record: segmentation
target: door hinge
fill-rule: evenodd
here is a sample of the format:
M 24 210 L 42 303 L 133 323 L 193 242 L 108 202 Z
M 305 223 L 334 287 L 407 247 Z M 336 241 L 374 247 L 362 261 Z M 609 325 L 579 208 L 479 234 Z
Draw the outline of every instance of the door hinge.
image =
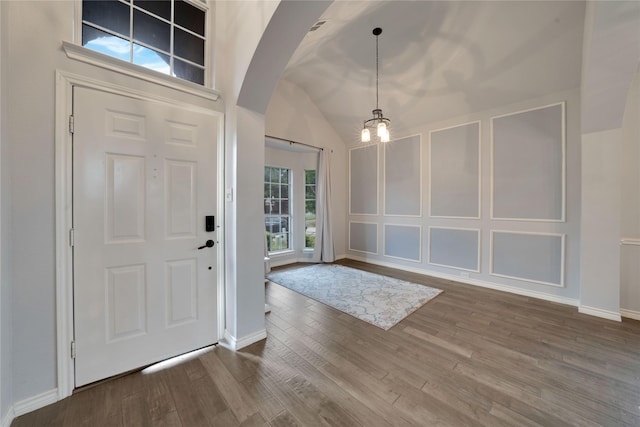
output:
M 75 341 L 71 341 L 71 347 L 70 345 L 71 354 L 71 358 L 74 359 L 76 358 L 76 345 Z
M 75 231 L 74 229 L 70 229 L 69 232 L 69 245 L 70 247 L 74 247 L 75 243 Z
M 69 117 L 69 131 L 72 135 L 74 132 L 74 117 L 75 116 L 71 115 Z

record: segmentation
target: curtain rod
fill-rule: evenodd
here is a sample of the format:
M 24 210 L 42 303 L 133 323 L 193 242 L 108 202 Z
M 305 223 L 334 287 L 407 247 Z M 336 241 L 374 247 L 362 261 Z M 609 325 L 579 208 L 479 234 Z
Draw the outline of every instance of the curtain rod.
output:
M 301 145 L 315 149 L 322 151 L 324 151 L 324 148 L 315 146 L 312 145 L 286 139 L 268 135 L 265 135 L 266 138 L 269 138 L 278 140 L 292 144 L 297 144 Z

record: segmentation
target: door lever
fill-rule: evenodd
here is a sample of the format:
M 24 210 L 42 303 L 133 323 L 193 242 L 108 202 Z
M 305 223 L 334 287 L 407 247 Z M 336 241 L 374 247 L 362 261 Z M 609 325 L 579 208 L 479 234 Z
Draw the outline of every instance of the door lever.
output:
M 209 248 L 213 247 L 215 243 L 214 242 L 213 240 L 207 240 L 207 243 L 206 241 L 205 245 L 199 247 L 198 250 L 201 250 L 205 248 Z

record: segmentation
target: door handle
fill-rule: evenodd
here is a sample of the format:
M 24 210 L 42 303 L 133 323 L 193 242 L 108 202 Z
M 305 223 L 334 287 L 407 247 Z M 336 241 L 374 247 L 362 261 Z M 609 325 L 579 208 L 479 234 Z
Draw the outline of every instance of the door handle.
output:
M 209 248 L 213 247 L 215 243 L 214 242 L 213 240 L 207 240 L 207 243 L 206 241 L 205 245 L 199 247 L 198 250 L 201 250 L 205 248 Z

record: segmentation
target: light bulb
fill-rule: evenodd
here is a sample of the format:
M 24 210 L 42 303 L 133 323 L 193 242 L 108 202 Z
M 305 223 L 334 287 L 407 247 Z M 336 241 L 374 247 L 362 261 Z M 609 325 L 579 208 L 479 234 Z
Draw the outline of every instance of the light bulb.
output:
M 361 141 L 364 142 L 369 142 L 370 140 L 370 132 L 368 128 L 364 128 L 361 133 Z
M 385 143 L 390 141 L 390 134 L 388 130 L 388 129 L 385 128 L 384 133 L 380 136 L 381 142 Z
M 382 136 L 386 130 L 386 124 L 382 121 L 378 123 L 377 128 L 377 136 L 382 137 Z

